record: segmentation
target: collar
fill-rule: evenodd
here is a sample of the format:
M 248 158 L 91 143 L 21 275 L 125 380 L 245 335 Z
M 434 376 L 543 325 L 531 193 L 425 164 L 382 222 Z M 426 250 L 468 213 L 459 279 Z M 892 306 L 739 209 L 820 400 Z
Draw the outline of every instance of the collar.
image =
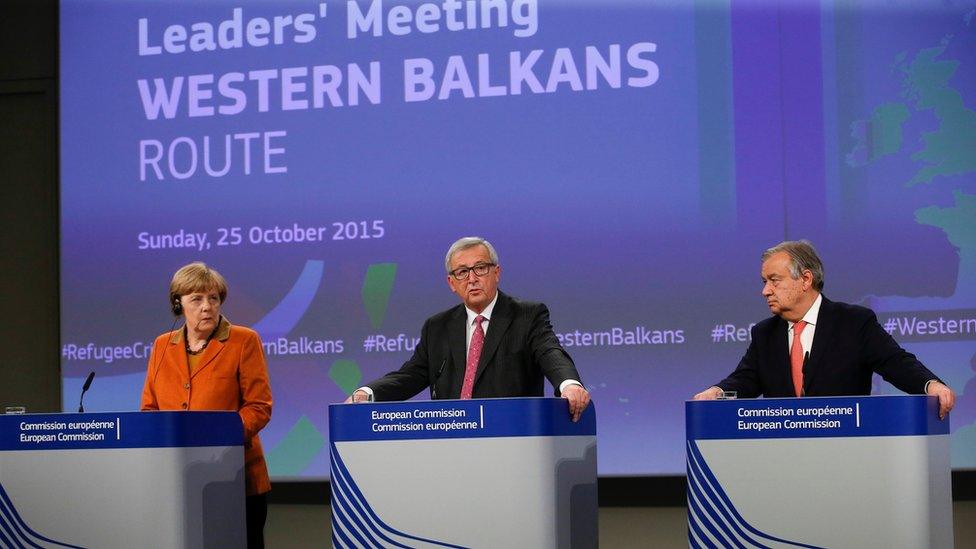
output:
M 476 318 L 479 314 L 485 318 L 485 320 L 490 322 L 493 310 L 498 300 L 499 292 L 496 288 L 496 294 L 494 298 L 481 313 L 476 313 L 465 306 L 465 309 L 467 317 L 467 326 L 470 326 L 474 324 Z
M 216 333 L 213 339 L 221 341 L 225 341 L 229 338 L 232 324 L 222 315 L 221 316 Z M 173 332 L 170 338 L 170 344 L 182 344 L 183 340 L 183 333 L 184 329 L 182 326 Z
M 822 294 L 819 294 L 809 309 L 801 320 L 805 322 L 808 325 L 816 326 L 818 320 L 819 314 L 823 299 Z M 792 331 L 796 323 L 788 321 L 788 329 Z

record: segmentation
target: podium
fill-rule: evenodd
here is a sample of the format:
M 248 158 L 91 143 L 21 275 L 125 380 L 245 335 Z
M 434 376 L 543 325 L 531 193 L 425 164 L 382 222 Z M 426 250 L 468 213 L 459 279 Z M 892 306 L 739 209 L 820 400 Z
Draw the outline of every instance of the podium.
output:
M 938 398 L 921 396 L 844 397 L 690 401 L 686 403 L 689 544 L 693 547 L 728 546 L 763 547 L 858 547 L 949 548 L 953 547 L 949 422 L 938 420 Z
M 0 541 L 1 547 L 147 547 L 172 548 L 245 547 L 244 510 L 243 426 L 236 412 L 126 412 L 108 413 L 1 415 L 0 422 Z
M 555 398 L 508 398 L 476 400 L 445 400 L 414 402 L 341 404 L 329 406 L 331 462 L 333 546 L 342 547 L 597 547 L 597 473 L 595 408 L 590 405 L 576 424 L 571 421 L 566 400 Z

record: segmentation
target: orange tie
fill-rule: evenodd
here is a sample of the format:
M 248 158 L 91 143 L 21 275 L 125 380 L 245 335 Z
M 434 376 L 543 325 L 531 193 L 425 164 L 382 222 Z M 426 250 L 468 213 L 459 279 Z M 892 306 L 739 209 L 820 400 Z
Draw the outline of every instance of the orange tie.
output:
M 792 378 L 796 396 L 798 397 L 803 396 L 803 370 L 804 354 L 801 342 L 801 334 L 807 323 L 801 320 L 794 325 L 794 333 L 790 356 Z

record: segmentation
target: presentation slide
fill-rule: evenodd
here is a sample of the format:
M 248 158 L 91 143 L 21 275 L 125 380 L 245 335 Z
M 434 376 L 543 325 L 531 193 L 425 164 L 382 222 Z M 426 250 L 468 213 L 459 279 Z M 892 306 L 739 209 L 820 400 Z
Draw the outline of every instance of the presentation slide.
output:
M 576 364 L 597 408 L 600 475 L 679 475 L 685 472 L 684 401 L 732 372 L 750 342 L 750 327 L 770 315 L 761 293 L 760 255 L 781 240 L 809 238 L 825 260 L 827 298 L 872 307 L 886 330 L 958 393 L 951 419 L 953 468 L 976 468 L 976 2 L 838 1 L 430 0 L 142 2 L 62 0 L 60 8 L 61 338 L 64 410 L 74 410 L 89 371 L 97 374 L 84 402 L 88 411 L 137 410 L 154 337 L 181 325 L 170 312 L 167 287 L 175 270 L 202 260 L 225 276 L 230 290 L 222 311 L 233 324 L 254 327 L 263 341 L 274 398 L 273 418 L 261 435 L 274 480 L 328 478 L 328 405 L 405 362 L 417 344 L 424 319 L 457 304 L 443 267 L 446 250 L 458 237 L 476 235 L 492 241 L 500 256 L 502 291 L 549 306 L 554 331 Z M 875 375 L 874 394 L 899 393 Z

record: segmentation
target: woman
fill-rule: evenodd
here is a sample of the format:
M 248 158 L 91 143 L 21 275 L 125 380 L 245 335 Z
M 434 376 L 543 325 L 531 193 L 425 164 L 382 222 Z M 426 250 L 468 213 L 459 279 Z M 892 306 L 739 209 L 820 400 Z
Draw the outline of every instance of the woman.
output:
M 174 274 L 170 286 L 170 304 L 175 315 L 185 317 L 184 327 L 158 336 L 153 346 L 141 401 L 141 410 L 230 410 L 239 412 L 244 428 L 247 540 L 249 548 L 263 547 L 263 530 L 267 512 L 266 494 L 271 488 L 261 443 L 258 433 L 269 421 L 272 409 L 272 400 L 267 369 L 261 342 L 256 332 L 250 329 L 233 325 L 219 313 L 227 295 L 227 284 L 221 275 L 200 261 L 182 267 Z

